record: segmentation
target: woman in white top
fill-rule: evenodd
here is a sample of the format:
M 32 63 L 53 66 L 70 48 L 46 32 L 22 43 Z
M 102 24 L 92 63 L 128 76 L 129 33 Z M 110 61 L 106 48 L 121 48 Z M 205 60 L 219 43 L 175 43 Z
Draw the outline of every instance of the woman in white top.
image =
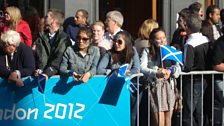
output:
M 149 42 L 151 46 L 143 49 L 141 58 L 140 59 L 140 65 L 141 71 L 147 79 L 150 84 L 150 101 L 151 107 L 154 113 L 155 126 L 170 126 L 171 122 L 170 120 L 172 115 L 172 111 L 174 106 L 175 100 L 174 85 L 175 79 L 173 78 L 177 78 L 179 74 L 178 74 L 180 70 L 180 66 L 176 63 L 173 61 L 169 60 L 161 62 L 160 50 L 160 46 L 163 45 L 167 45 L 166 35 L 165 34 L 164 30 L 160 28 L 155 28 L 151 33 L 149 38 Z

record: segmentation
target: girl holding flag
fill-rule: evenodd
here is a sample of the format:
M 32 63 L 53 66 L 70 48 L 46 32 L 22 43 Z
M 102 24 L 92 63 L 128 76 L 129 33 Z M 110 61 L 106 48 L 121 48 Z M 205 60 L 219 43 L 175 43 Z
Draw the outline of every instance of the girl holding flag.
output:
M 103 56 L 100 62 L 99 61 L 97 72 L 102 75 L 107 75 L 115 70 L 119 69 L 122 65 L 127 64 L 128 64 L 128 67 L 126 71 L 125 75 L 131 75 L 136 74 L 140 72 L 140 63 L 138 54 L 136 50 L 132 45 L 133 41 L 132 37 L 129 32 L 125 31 L 119 31 L 115 36 L 113 40 L 113 46 L 111 50 Z M 130 89 L 132 90 L 131 97 L 131 125 L 134 126 L 136 125 L 137 107 L 137 98 L 135 93 L 138 92 L 136 90 L 137 85 L 135 85 L 132 83 L 132 87 L 134 87 Z M 131 82 L 137 81 L 134 79 L 130 81 L 133 81 Z M 141 94 L 140 92 L 140 98 L 138 99 L 141 99 Z
M 171 121 L 172 113 L 175 101 L 175 97 L 174 86 L 176 81 L 175 80 L 179 75 L 181 69 L 179 64 L 174 61 L 170 60 L 161 61 L 161 55 L 160 46 L 165 45 L 167 45 L 166 35 L 164 30 L 160 28 L 155 28 L 151 33 L 149 37 L 149 44 L 152 46 L 143 49 L 142 54 L 140 58 L 140 63 L 141 71 L 147 79 L 147 83 L 151 84 L 150 85 L 150 104 L 153 111 L 154 115 L 155 126 L 169 126 L 171 125 Z

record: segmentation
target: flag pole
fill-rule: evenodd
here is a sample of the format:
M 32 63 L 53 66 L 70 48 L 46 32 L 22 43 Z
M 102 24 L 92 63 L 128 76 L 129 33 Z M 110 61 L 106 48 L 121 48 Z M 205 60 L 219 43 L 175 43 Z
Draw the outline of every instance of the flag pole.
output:
M 158 101 L 159 106 L 158 109 L 158 117 L 159 115 L 158 120 L 158 125 L 160 126 L 160 109 L 161 103 L 162 102 Z M 160 52 L 161 64 L 162 69 L 163 68 L 162 55 L 162 53 L 161 46 L 163 46 L 162 44 L 159 48 L 160 48 Z M 160 95 L 162 91 L 162 88 L 160 88 L 159 93 Z
M 160 48 L 160 52 L 161 64 L 162 69 L 163 67 L 162 55 L 161 46 L 164 46 L 162 45 L 158 48 Z

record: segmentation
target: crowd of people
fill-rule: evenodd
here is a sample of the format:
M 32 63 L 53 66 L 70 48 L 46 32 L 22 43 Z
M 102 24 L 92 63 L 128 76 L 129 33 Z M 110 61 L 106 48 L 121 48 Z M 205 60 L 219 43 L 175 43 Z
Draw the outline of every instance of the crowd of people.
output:
M 126 75 L 132 75 L 140 72 L 144 74 L 142 86 L 150 87 L 150 102 L 154 120 L 153 123 L 156 126 L 170 126 L 175 102 L 176 98 L 175 93 L 178 83 L 177 79 L 182 71 L 186 72 L 195 71 L 215 70 L 224 72 L 224 39 L 223 35 L 224 27 L 219 26 L 220 18 L 224 23 L 224 11 L 215 5 L 209 6 L 206 11 L 205 19 L 203 20 L 202 4 L 195 2 L 180 11 L 178 21 L 178 27 L 174 33 L 171 42 L 167 42 L 166 33 L 161 26 L 159 26 L 156 20 L 150 19 L 145 20 L 139 28 L 138 37 L 135 41 L 129 32 L 122 28 L 124 18 L 120 11 L 114 10 L 107 12 L 105 21 L 96 21 L 91 24 L 88 23 L 88 12 L 84 9 L 78 9 L 74 16 L 74 21 L 69 24 L 64 25 L 64 14 L 61 10 L 55 9 L 49 9 L 45 17 L 40 20 L 39 33 L 33 38 L 28 23 L 23 20 L 19 8 L 14 6 L 10 6 L 5 9 L 5 25 L 1 34 L 0 49 L 0 77 L 8 80 L 9 83 L 13 82 L 19 87 L 24 86 L 21 78 L 29 76 L 37 76 L 40 71 L 47 81 L 53 75 L 71 76 L 77 81 L 85 83 L 94 75 L 107 75 L 124 64 L 129 64 Z M 202 103 L 202 98 L 209 82 L 198 75 L 193 77 L 193 89 L 191 90 L 192 78 L 187 76 L 183 80 L 183 126 L 190 126 L 192 121 L 194 126 L 201 126 L 203 120 Z M 182 66 L 177 62 L 170 60 L 161 61 L 160 45 L 170 45 L 183 52 L 184 65 Z M 222 104 L 224 100 L 223 93 L 223 80 L 222 76 L 216 76 L 215 85 L 215 95 L 217 95 L 217 104 Z M 136 126 L 136 95 L 131 93 L 131 122 L 132 126 Z M 193 94 L 193 107 L 191 103 L 191 94 Z M 140 91 L 140 99 L 142 95 L 142 91 Z

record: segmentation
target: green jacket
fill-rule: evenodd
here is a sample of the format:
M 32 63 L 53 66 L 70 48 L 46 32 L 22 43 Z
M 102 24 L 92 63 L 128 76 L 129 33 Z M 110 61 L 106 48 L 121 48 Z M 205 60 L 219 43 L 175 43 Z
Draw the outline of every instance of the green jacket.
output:
M 53 44 L 52 45 L 49 43 L 48 32 L 44 32 L 39 34 L 39 36 L 34 43 L 36 46 L 36 63 L 37 69 L 42 69 L 44 73 L 48 75 L 48 77 L 58 74 L 59 68 L 62 58 L 64 52 L 69 44 L 68 43 L 68 38 L 66 33 L 64 31 L 63 33 L 63 28 L 61 28 L 56 32 L 55 36 L 55 40 Z

